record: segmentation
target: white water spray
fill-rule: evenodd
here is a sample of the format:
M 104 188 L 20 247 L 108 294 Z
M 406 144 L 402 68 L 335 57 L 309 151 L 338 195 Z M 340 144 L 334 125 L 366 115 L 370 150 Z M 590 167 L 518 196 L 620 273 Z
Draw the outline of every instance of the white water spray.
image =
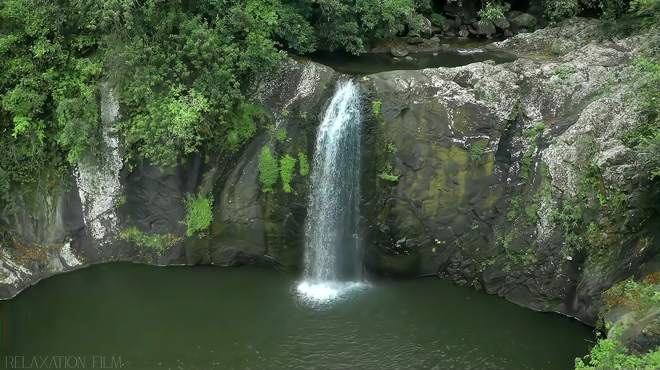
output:
M 361 253 L 358 232 L 359 210 L 360 134 L 361 108 L 358 86 L 352 81 L 340 81 L 327 109 L 318 130 L 311 176 L 311 189 L 306 226 L 305 254 L 304 263 L 304 280 L 297 287 L 299 293 L 307 300 L 315 302 L 324 302 L 338 298 L 345 292 L 364 285 L 362 279 Z

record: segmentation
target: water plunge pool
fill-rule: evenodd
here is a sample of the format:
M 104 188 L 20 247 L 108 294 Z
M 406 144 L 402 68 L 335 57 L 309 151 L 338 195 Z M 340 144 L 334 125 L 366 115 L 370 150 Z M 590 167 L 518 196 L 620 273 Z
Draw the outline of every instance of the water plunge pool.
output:
M 86 360 L 89 369 L 93 356 L 105 356 L 107 363 L 120 356 L 124 369 L 449 369 L 571 369 L 574 357 L 587 354 L 592 338 L 591 329 L 560 315 L 534 312 L 514 305 L 500 298 L 460 287 L 436 278 L 372 282 L 367 288 L 354 290 L 329 304 L 309 306 L 296 295 L 297 276 L 272 269 L 246 267 L 231 269 L 204 266 L 164 268 L 113 262 L 49 278 L 8 301 L 0 302 L 2 330 L 3 367 L 7 356 L 24 356 L 26 362 L 32 356 L 78 356 Z

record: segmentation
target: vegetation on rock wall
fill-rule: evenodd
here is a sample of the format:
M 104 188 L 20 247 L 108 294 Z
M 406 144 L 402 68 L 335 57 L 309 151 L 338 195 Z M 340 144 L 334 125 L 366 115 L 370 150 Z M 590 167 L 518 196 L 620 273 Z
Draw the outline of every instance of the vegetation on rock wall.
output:
M 291 182 L 293 178 L 295 169 L 296 159 L 290 155 L 286 153 L 280 160 L 280 177 L 282 181 L 282 188 L 284 192 L 288 193 L 292 192 Z
M 652 308 L 660 306 L 660 292 L 657 285 L 660 281 L 660 272 L 650 275 L 640 282 L 633 280 L 632 278 L 619 282 L 603 293 L 602 298 L 606 311 L 618 306 L 622 306 L 635 311 L 639 314 L 642 315 Z
M 310 170 L 309 162 L 305 153 L 299 151 L 298 156 L 299 168 L 299 172 L 300 176 L 304 176 L 303 177 L 308 175 Z
M 639 153 L 639 157 L 642 161 L 650 180 L 655 181 L 660 178 L 660 88 L 660 59 L 656 56 L 660 55 L 660 42 L 654 59 L 652 55 L 640 58 L 635 61 L 635 65 L 637 70 L 637 82 L 639 105 L 642 117 L 644 121 L 632 131 L 625 134 L 623 138 L 625 144 L 634 149 Z M 657 5 L 660 9 L 660 0 Z
M 188 195 L 186 199 L 186 210 L 187 210 L 185 223 L 187 227 L 186 235 L 191 236 L 197 233 L 207 230 L 210 226 L 213 220 L 213 197 L 211 196 L 206 197 L 201 195 Z
M 582 359 L 576 359 L 576 369 L 581 370 L 617 369 L 652 370 L 660 368 L 660 346 L 643 353 L 633 353 L 624 342 L 625 332 L 629 329 L 635 330 L 634 323 L 657 314 L 656 310 L 660 309 L 660 271 L 647 276 L 640 281 L 636 281 L 631 278 L 618 283 L 603 293 L 604 310 L 601 314 L 606 315 L 613 310 L 628 312 L 615 322 L 606 321 L 605 325 L 608 330 L 607 338 L 603 338 L 597 332 L 598 340 L 590 354 Z
M 141 248 L 147 248 L 162 252 L 171 247 L 180 239 L 176 235 L 170 234 L 156 234 L 146 233 L 140 230 L 136 227 L 129 227 L 120 231 L 119 235 L 120 239 L 132 243 Z
M 264 145 L 260 153 L 258 169 L 259 167 L 259 179 L 261 186 L 262 191 L 267 193 L 269 192 L 273 192 L 275 184 L 276 184 L 279 176 L 279 165 L 277 159 L 273 155 L 269 147 Z
M 630 350 L 620 341 L 620 328 L 616 327 L 610 329 L 608 338 L 599 338 L 589 355 L 582 359 L 579 358 L 575 360 L 575 370 L 608 370 L 612 369 L 631 370 L 654 370 L 660 368 L 660 349 L 638 356 L 631 354 Z

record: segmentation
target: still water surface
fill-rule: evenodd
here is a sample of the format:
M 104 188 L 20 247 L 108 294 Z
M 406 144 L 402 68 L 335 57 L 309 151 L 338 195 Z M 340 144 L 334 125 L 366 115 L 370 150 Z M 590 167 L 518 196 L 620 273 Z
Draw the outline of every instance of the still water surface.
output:
M 358 56 L 338 53 L 328 53 L 318 52 L 309 56 L 313 61 L 330 66 L 337 71 L 342 73 L 356 75 L 369 74 L 394 70 L 417 70 L 426 68 L 449 67 L 455 67 L 490 60 L 498 64 L 515 61 L 516 56 L 503 50 L 494 50 L 475 48 L 453 48 L 434 52 L 411 53 L 408 58 L 392 58 L 388 53 L 369 53 Z
M 47 279 L 11 300 L 0 303 L 0 319 L 2 323 L 2 348 L 6 354 L 23 356 L 74 355 L 86 358 L 89 369 L 92 356 L 120 357 L 124 369 L 519 369 L 572 369 L 574 357 L 586 354 L 592 337 L 590 329 L 574 321 L 557 315 L 532 312 L 497 298 L 433 278 L 372 283 L 369 287 L 353 290 L 341 299 L 325 306 L 310 306 L 295 297 L 295 276 L 270 269 L 248 268 L 178 267 L 162 268 L 124 263 L 114 263 L 97 266 Z

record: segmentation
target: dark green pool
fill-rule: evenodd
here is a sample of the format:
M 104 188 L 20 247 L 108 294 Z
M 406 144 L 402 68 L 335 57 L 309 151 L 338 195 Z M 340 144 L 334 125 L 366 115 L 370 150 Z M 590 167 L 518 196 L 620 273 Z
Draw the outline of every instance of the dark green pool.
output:
M 574 321 L 557 315 L 532 312 L 496 298 L 434 278 L 375 283 L 327 306 L 313 308 L 301 303 L 294 295 L 295 277 L 275 270 L 251 268 L 224 269 L 209 267 L 178 267 L 164 268 L 118 263 L 102 265 L 50 278 L 27 290 L 14 299 L 0 303 L 2 330 L 3 367 L 9 360 L 26 362 L 39 356 L 75 356 L 77 368 L 100 368 L 102 361 L 106 368 L 143 369 L 512 369 L 571 369 L 574 357 L 587 353 L 591 337 L 590 329 Z

